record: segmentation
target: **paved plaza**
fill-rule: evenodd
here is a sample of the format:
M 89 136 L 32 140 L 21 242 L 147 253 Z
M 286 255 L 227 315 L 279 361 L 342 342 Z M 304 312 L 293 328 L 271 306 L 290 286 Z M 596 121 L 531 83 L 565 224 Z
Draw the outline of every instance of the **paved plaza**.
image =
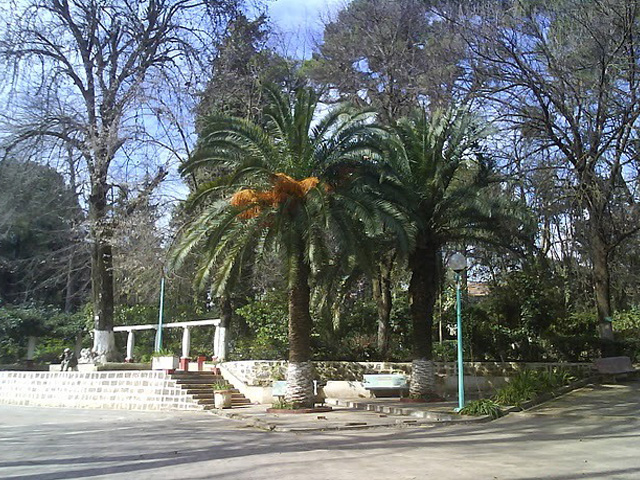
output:
M 247 421 L 221 418 L 208 412 L 163 413 L 0 406 L 0 478 L 49 480 L 90 478 L 95 479 L 320 479 L 324 480 L 357 479 L 548 479 L 561 480 L 584 479 L 640 479 L 640 383 L 587 387 L 526 413 L 514 414 L 490 423 L 443 425 L 428 423 L 362 430 L 343 430 L 296 432 L 265 431 L 247 426 Z M 350 417 L 374 423 L 379 414 L 341 410 L 335 413 L 348 423 Z M 279 421 L 292 427 L 312 422 L 307 416 L 296 420 L 292 415 Z

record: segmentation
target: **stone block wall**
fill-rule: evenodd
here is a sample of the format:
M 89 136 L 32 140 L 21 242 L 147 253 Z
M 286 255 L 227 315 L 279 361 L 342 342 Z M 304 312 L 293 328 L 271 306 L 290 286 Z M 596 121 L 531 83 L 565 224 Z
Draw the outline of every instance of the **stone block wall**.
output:
M 193 398 L 184 391 L 165 373 L 160 371 L 76 372 L 0 372 L 0 404 L 79 408 L 95 408 L 141 410 L 198 410 L 202 408 Z

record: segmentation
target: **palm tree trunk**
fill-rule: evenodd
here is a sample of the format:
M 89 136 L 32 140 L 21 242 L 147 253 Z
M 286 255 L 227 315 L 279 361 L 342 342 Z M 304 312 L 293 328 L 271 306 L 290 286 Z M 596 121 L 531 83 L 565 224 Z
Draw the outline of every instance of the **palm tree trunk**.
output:
M 417 248 L 409 258 L 409 267 L 412 273 L 409 289 L 410 310 L 412 319 L 413 333 L 413 355 L 410 394 L 413 398 L 426 398 L 435 397 L 435 370 L 433 362 L 432 333 L 434 308 L 437 295 L 437 288 L 439 271 L 437 257 L 439 249 L 434 245 L 422 241 L 423 246 Z
M 296 277 L 289 291 L 289 362 L 287 374 L 287 388 L 285 396 L 286 402 L 295 408 L 302 408 L 313 407 L 314 403 L 313 385 L 314 371 L 311 361 L 311 338 L 310 293 L 309 280 L 310 270 L 301 254 L 297 259 L 298 265 Z

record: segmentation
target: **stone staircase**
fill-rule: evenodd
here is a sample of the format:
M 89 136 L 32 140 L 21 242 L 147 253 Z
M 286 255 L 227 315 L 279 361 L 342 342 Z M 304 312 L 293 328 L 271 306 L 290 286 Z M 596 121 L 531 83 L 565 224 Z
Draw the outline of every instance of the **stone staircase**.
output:
M 228 384 L 232 392 L 232 408 L 250 405 L 252 402 L 236 389 L 231 386 L 220 374 L 219 371 L 209 372 L 204 371 L 190 372 L 177 371 L 170 375 L 179 387 L 188 394 L 201 406 L 206 410 L 215 408 L 214 401 L 213 384 L 223 382 Z

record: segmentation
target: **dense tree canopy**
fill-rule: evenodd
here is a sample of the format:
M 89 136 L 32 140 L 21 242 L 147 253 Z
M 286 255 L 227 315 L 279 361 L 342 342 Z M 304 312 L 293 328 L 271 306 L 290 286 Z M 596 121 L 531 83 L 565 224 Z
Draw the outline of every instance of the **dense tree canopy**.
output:
M 0 298 L 7 307 L 4 329 L 14 336 L 31 328 L 31 316 L 51 310 L 81 311 L 90 286 L 96 349 L 103 359 L 118 357 L 112 333 L 115 308 L 152 319 L 162 274 L 167 276 L 169 304 L 183 318 L 202 314 L 205 303 L 231 330 L 230 356 L 244 359 L 249 351 L 280 357 L 287 347 L 292 364 L 299 366 L 289 398 L 299 404 L 309 403 L 307 362 L 313 358 L 378 358 L 416 361 L 412 393 L 430 396 L 430 361 L 446 356 L 452 318 L 450 280 L 443 265 L 450 251 L 463 250 L 470 258 L 469 278 L 488 285 L 490 294 L 468 308 L 469 352 L 475 359 L 584 359 L 617 351 L 635 355 L 640 285 L 640 166 L 638 159 L 640 1 L 634 0 L 435 0 L 352 0 L 326 19 L 322 38 L 310 59 L 291 58 L 278 48 L 267 5 L 247 8 L 239 1 L 183 0 L 141 1 L 45 0 L 21 2 L 0 24 L 3 108 L 0 131 Z M 171 237 L 179 233 L 181 269 L 166 272 Z M 158 199 L 187 196 L 191 199 L 172 210 Z M 182 184 L 175 175 L 177 163 L 184 164 Z M 284 342 L 283 309 L 287 311 L 288 335 Z M 133 323 L 134 314 L 117 317 Z M 14 353 L 25 346 L 13 342 Z

